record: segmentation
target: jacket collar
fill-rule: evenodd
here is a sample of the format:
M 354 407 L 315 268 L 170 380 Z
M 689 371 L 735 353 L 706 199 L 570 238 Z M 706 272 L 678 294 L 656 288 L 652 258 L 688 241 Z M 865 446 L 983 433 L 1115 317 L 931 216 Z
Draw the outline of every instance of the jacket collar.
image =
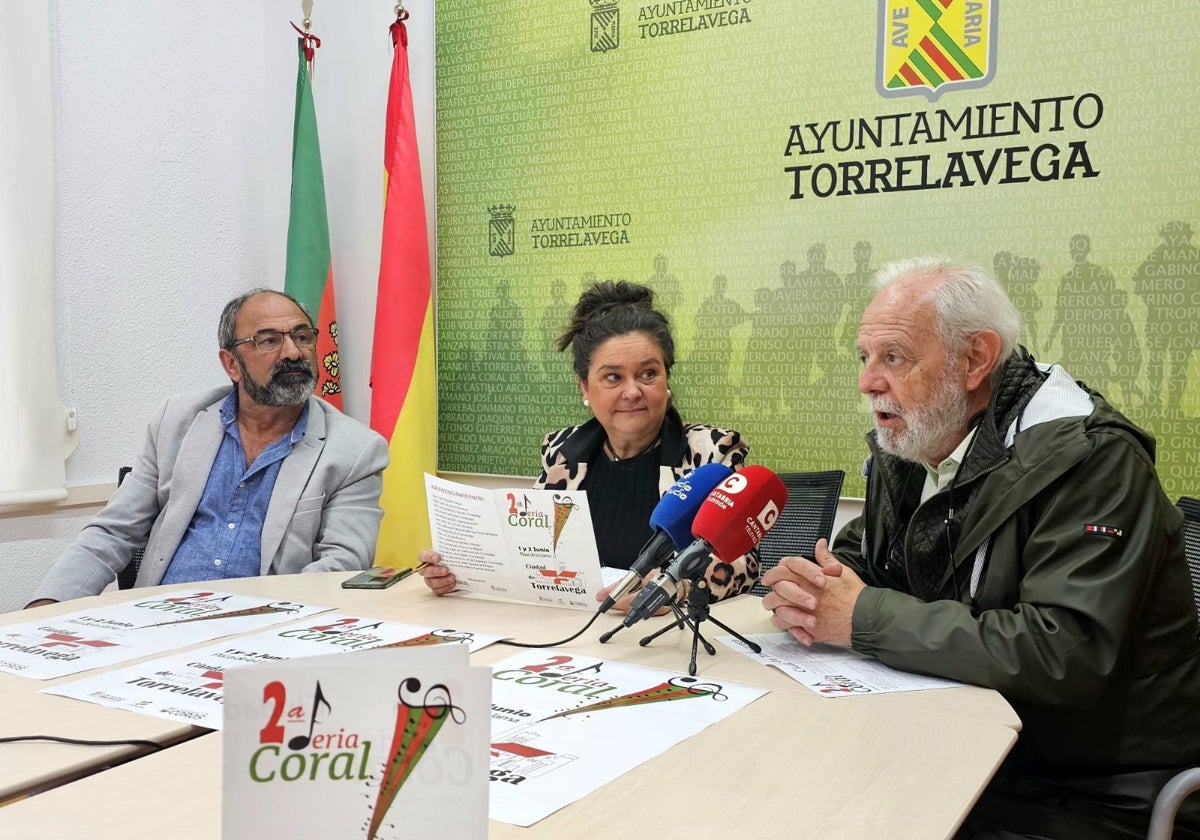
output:
M 1017 347 L 1006 361 L 993 391 L 987 407 L 978 421 L 978 432 L 958 475 L 958 483 L 964 483 L 993 468 L 1007 458 L 1010 441 L 1007 434 L 1010 427 L 1019 427 L 1021 415 L 1046 378 L 1046 374 L 1037 367 L 1032 356 L 1022 347 Z

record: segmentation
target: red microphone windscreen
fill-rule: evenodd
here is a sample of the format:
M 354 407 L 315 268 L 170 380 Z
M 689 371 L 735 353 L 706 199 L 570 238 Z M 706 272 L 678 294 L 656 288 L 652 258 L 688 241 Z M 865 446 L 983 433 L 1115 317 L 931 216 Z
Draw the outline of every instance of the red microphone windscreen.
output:
M 716 486 L 705 499 L 695 517 L 692 527 L 693 535 L 710 543 L 716 556 L 728 562 L 744 554 L 759 543 L 765 534 L 774 524 L 787 500 L 787 491 L 781 479 L 769 468 L 752 464 L 735 473 Z

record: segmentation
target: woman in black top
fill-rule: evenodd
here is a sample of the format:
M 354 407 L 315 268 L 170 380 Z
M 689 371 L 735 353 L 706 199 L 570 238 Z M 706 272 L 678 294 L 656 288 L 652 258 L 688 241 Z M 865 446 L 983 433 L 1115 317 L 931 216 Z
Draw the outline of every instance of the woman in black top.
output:
M 674 342 L 665 316 L 653 306 L 654 294 L 649 288 L 633 283 L 605 281 L 586 289 L 574 309 L 571 321 L 557 343 L 560 351 L 570 347 L 583 404 L 594 414 L 586 423 L 549 433 L 542 442 L 542 469 L 535 488 L 586 490 L 602 565 L 627 569 L 650 534 L 649 518 L 661 496 L 677 479 L 704 463 L 724 463 L 736 469 L 743 464 L 748 447 L 737 432 L 708 426 L 685 425 L 671 402 L 669 374 L 674 362 Z M 752 553 L 726 563 L 715 557 L 707 573 L 713 598 L 728 597 L 750 589 L 758 577 L 758 556 Z M 437 595 L 454 589 L 456 580 L 432 549 L 420 552 L 425 582 Z

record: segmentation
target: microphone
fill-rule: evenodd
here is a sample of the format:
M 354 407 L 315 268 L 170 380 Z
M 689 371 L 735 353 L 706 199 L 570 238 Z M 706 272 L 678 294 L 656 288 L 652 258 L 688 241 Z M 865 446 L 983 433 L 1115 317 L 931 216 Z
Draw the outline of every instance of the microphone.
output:
M 678 553 L 674 561 L 637 594 L 622 624 L 627 627 L 651 615 L 674 598 L 682 580 L 695 581 L 702 577 L 711 561 L 712 555 L 727 561 L 745 554 L 758 544 L 775 523 L 787 500 L 787 491 L 781 479 L 766 467 L 751 465 L 731 475 L 714 489 L 703 501 L 692 525 L 692 531 L 695 541 Z
M 703 465 L 677 480 L 665 493 L 651 515 L 649 522 L 655 532 L 643 547 L 627 573 L 612 589 L 599 608 L 600 613 L 606 612 L 619 600 L 637 588 L 644 576 L 652 569 L 662 566 L 672 552 L 690 544 L 692 523 L 705 498 L 721 482 L 732 474 L 732 469 L 723 464 L 711 463 Z

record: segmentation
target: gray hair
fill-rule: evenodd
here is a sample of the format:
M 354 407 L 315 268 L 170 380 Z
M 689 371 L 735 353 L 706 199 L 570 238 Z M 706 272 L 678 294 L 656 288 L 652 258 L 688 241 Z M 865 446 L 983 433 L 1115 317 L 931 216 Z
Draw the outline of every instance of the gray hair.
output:
M 942 256 L 926 256 L 892 263 L 880 269 L 873 278 L 874 286 L 882 290 L 901 278 L 913 275 L 933 275 L 944 280 L 934 293 L 937 316 L 935 331 L 950 352 L 963 350 L 973 335 L 985 330 L 997 333 L 1001 340 L 999 360 L 993 372 L 995 376 L 1018 344 L 1021 330 L 1021 316 L 996 277 L 983 267 Z
M 220 348 L 228 350 L 233 348 L 238 338 L 236 334 L 236 321 L 241 309 L 250 298 L 260 294 L 273 294 L 287 299 L 297 306 L 309 321 L 310 326 L 315 326 L 315 322 L 311 313 L 305 305 L 288 293 L 266 288 L 255 288 L 229 301 L 225 306 L 220 316 L 218 328 L 218 344 Z

